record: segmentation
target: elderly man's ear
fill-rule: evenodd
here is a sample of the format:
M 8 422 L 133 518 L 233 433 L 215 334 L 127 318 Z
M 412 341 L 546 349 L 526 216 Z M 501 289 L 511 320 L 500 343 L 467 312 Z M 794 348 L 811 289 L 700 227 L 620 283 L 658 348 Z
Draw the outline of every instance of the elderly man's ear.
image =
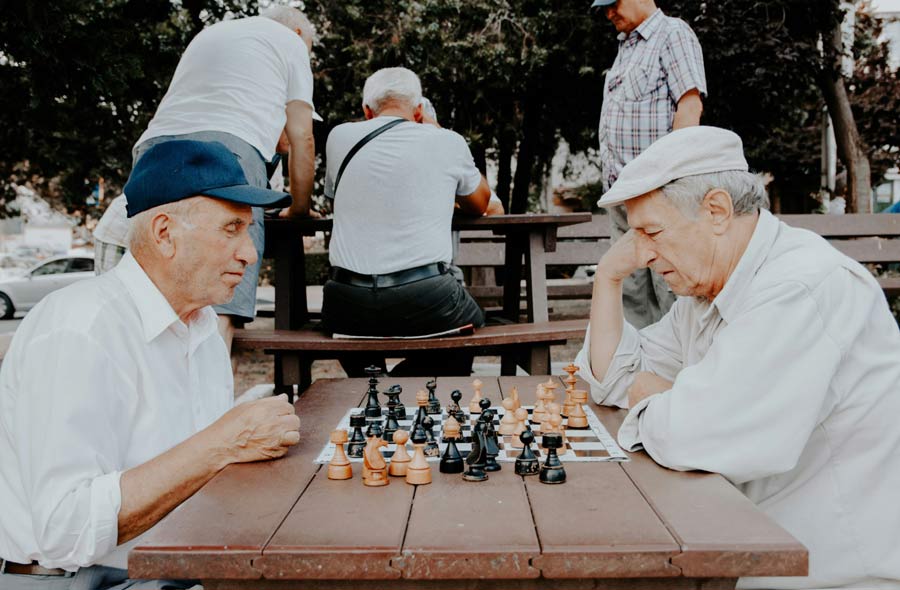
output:
M 414 121 L 417 123 L 423 123 L 424 119 L 424 107 L 422 103 L 421 103 L 415 107 L 413 115 Z
M 702 209 L 711 221 L 714 234 L 721 235 L 726 232 L 734 215 L 732 198 L 726 190 L 717 188 L 709 191 L 704 197 Z
M 159 254 L 165 258 L 170 258 L 174 256 L 176 250 L 174 237 L 172 231 L 174 224 L 174 220 L 167 213 L 160 213 L 153 217 L 151 223 L 151 228 L 153 240 L 157 247 Z

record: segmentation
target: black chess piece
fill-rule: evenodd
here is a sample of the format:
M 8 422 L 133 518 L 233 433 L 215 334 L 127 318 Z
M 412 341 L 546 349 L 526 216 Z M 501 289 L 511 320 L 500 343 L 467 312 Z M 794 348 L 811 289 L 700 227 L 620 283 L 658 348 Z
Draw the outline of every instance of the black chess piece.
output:
M 486 458 L 485 471 L 490 472 L 500 471 L 502 466 L 496 461 L 500 451 L 498 438 L 495 430 L 493 427 L 494 411 L 490 409 L 483 409 L 481 416 L 485 429 Z
M 547 433 L 542 436 L 542 446 L 547 449 L 547 456 L 545 462 L 541 467 L 540 472 L 539 479 L 542 483 L 553 484 L 558 484 L 566 482 L 566 474 L 562 462 L 558 459 L 557 450 L 562 447 L 562 436 L 557 433 Z
M 397 420 L 395 406 L 388 405 L 388 413 L 385 421 L 383 433 L 383 439 L 388 442 L 392 442 L 394 432 L 399 429 L 399 424 Z
M 540 463 L 530 446 L 535 437 L 531 430 L 526 430 L 521 433 L 519 437 L 524 446 L 522 451 L 515 461 L 515 471 L 517 475 L 525 476 L 538 474 L 540 470 Z
M 362 427 L 366 427 L 366 417 L 362 414 L 354 414 L 350 416 L 350 426 L 353 428 L 351 436 L 348 442 L 347 452 L 348 456 L 356 458 L 361 458 L 366 444 L 366 440 L 362 432 Z
M 465 424 L 465 415 L 459 403 L 462 398 L 462 392 L 457 389 L 452 392 L 450 397 L 453 403 L 448 409 L 448 416 L 452 415 L 461 425 Z
M 436 396 L 436 381 L 433 379 L 426 383 L 426 388 L 428 391 L 429 395 L 427 407 L 427 414 L 432 415 L 440 414 L 441 410 L 440 403 Z
M 382 438 L 383 434 L 383 429 L 379 421 L 370 421 L 369 424 L 369 428 L 367 432 L 367 436 L 369 431 L 373 433 L 376 438 Z
M 373 365 L 368 367 L 364 371 L 369 377 L 369 387 L 367 391 L 368 398 L 365 410 L 365 416 L 369 418 L 381 418 L 381 408 L 377 397 L 378 393 L 377 386 L 379 382 L 377 376 L 381 370 L 377 367 Z
M 491 400 L 485 397 L 486 398 L 482 398 L 479 402 L 479 406 L 481 410 L 482 416 L 484 412 L 485 411 L 490 408 L 492 404 Z
M 424 448 L 424 454 L 428 457 L 436 457 L 440 455 L 440 450 L 435 437 L 433 429 L 434 425 L 434 419 L 430 416 L 427 415 L 421 420 L 420 425 L 424 430 L 426 437 L 426 444 Z
M 446 438 L 442 438 L 447 444 L 439 465 L 439 471 L 442 473 L 463 473 L 465 464 L 456 444 L 457 438 Z
M 406 413 L 405 406 L 400 402 L 399 397 L 402 392 L 402 387 L 398 384 L 393 384 L 383 393 L 390 399 L 387 403 L 388 408 L 393 407 L 396 419 L 399 420 L 406 420 Z
M 466 463 L 470 468 L 463 473 L 463 479 L 467 481 L 484 481 L 488 479 L 488 475 L 485 471 L 485 467 L 487 459 L 486 451 L 485 428 L 484 422 L 479 422 L 475 424 L 472 437 L 472 448 L 466 459 Z

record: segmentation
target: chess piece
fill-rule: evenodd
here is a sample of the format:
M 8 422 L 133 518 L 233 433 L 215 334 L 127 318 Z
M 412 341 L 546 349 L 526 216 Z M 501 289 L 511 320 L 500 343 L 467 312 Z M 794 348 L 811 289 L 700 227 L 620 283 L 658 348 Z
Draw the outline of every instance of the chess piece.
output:
M 339 429 L 332 431 L 330 439 L 335 446 L 335 451 L 327 469 L 327 476 L 329 479 L 340 480 L 350 479 L 352 476 L 352 470 L 351 463 L 344 450 L 344 443 L 348 443 L 348 434 L 346 430 Z
M 395 449 L 392 456 L 388 472 L 390 476 L 399 477 L 405 477 L 407 472 L 407 467 L 411 460 L 406 448 L 406 443 L 409 438 L 409 433 L 403 430 L 397 430 L 393 435 L 393 441 L 395 445 Z
M 540 424 L 550 416 L 547 414 L 545 403 L 548 398 L 547 393 L 545 388 L 545 384 L 542 383 L 537 386 L 537 401 L 532 411 L 531 418 L 531 424 Z
M 381 418 L 381 408 L 377 396 L 378 396 L 377 385 L 379 382 L 376 376 L 380 373 L 380 369 L 374 365 L 367 367 L 364 371 L 369 377 L 369 387 L 367 391 L 368 398 L 365 410 L 365 416 L 369 418 Z
M 371 442 L 367 446 L 364 453 L 364 473 L 367 474 L 363 479 L 364 486 L 377 487 L 388 485 L 389 481 L 386 475 L 387 469 L 387 465 L 380 449 L 388 444 L 385 441 L 377 437 L 372 437 Z
M 420 424 L 427 415 L 428 393 L 424 390 L 419 390 L 416 394 L 417 409 L 411 427 L 411 431 L 414 431 L 416 426 Z
M 373 434 L 377 438 L 383 438 L 383 430 L 380 422 L 376 421 L 370 422 L 370 428 Z
M 514 406 L 515 400 L 512 398 L 505 398 L 501 403 L 504 409 L 504 413 L 497 431 L 499 435 L 506 436 L 512 435 L 515 430 L 517 423 L 514 413 L 515 409 Z
M 427 441 L 427 437 L 420 423 L 413 431 L 412 440 L 414 448 L 414 452 L 411 460 L 407 466 L 406 483 L 414 485 L 421 485 L 430 484 L 432 480 L 430 468 L 424 453 L 424 448 Z
M 396 406 L 388 405 L 388 412 L 383 430 L 382 437 L 385 441 L 393 441 L 393 435 L 399 428 L 399 424 L 396 415 Z
M 573 410 L 574 401 L 571 394 L 577 383 L 577 379 L 574 374 L 578 371 L 578 367 L 571 363 L 563 369 L 568 375 L 565 380 L 566 386 L 565 392 L 566 396 L 561 412 L 562 417 L 567 417 Z
M 493 426 L 494 411 L 486 408 L 482 413 L 483 421 L 485 428 L 486 460 L 484 469 L 488 472 L 493 472 L 500 471 L 501 467 L 496 458 L 499 454 L 500 450 L 496 432 Z
M 530 430 L 527 423 L 528 415 L 528 411 L 524 408 L 519 407 L 514 413 L 517 422 L 516 427 L 512 434 L 510 445 L 513 448 L 523 448 L 523 447 L 520 441 L 520 437 L 521 433 L 527 430 Z
M 472 448 L 466 459 L 466 463 L 469 469 L 463 473 L 463 480 L 476 482 L 488 480 L 488 475 L 484 469 L 487 461 L 485 432 L 486 426 L 484 422 L 479 421 L 475 424 L 472 439 Z
M 369 453 L 373 445 L 380 438 L 375 435 L 374 426 L 378 423 L 370 423 L 366 432 L 366 443 L 363 452 L 363 462 L 362 477 L 364 481 L 370 477 L 369 464 L 366 460 L 366 454 Z
M 557 381 L 552 377 L 548 377 L 548 381 L 542 384 L 543 388 L 547 393 L 545 404 L 555 401 L 555 395 L 554 391 L 559 385 Z
M 538 459 L 531 448 L 531 444 L 534 440 L 534 436 L 533 432 L 529 430 L 525 430 L 520 434 L 519 438 L 523 446 L 523 450 L 517 458 L 515 464 L 515 474 L 525 476 L 538 474 L 540 470 L 540 464 Z
M 464 462 L 456 444 L 461 432 L 461 424 L 451 415 L 447 419 L 444 425 L 442 438 L 447 444 L 439 465 L 439 471 L 442 473 L 462 473 L 464 469 Z
M 350 416 L 350 425 L 353 429 L 347 448 L 347 454 L 351 457 L 358 458 L 362 458 L 364 449 L 366 445 L 366 440 L 363 435 L 362 428 L 366 426 L 366 417 L 362 414 L 354 414 Z
M 521 406 L 519 398 L 518 389 L 515 385 L 511 390 L 510 397 L 514 400 L 513 407 L 513 411 L 517 410 Z
M 479 404 L 482 398 L 481 390 L 483 386 L 482 380 L 476 379 L 473 382 L 473 388 L 475 393 L 473 397 L 469 403 L 469 408 L 470 414 L 477 414 L 481 412 L 481 408 Z
M 491 400 L 487 398 L 481 398 L 478 403 L 479 407 L 479 413 L 482 414 L 488 409 L 492 406 Z M 483 420 L 483 416 L 479 416 L 479 420 Z
M 384 393 L 389 399 L 387 405 L 389 409 L 393 407 L 395 416 L 397 420 L 406 420 L 406 411 L 404 405 L 400 402 L 399 397 L 402 392 L 402 387 L 398 384 L 394 384 L 387 389 Z
M 551 433 L 559 434 L 562 437 L 563 447 L 566 443 L 566 438 L 562 422 L 563 420 L 559 412 L 559 404 L 554 403 L 550 405 L 553 408 L 550 412 L 548 420 L 542 424 L 542 434 Z
M 423 451 L 426 457 L 436 457 L 440 455 L 440 450 L 435 438 L 433 429 L 434 425 L 434 421 L 432 417 L 427 414 L 420 424 L 424 431 L 426 436 L 426 443 Z
M 431 415 L 440 414 L 441 412 L 441 408 L 440 403 L 435 394 L 436 388 L 436 381 L 433 379 L 426 383 L 426 388 L 428 391 L 428 395 L 427 414 Z
M 450 395 L 452 402 L 447 409 L 448 416 L 453 416 L 461 426 L 465 421 L 465 415 L 460 406 L 460 402 L 462 397 L 462 392 L 458 389 L 453 391 Z
M 567 420 L 567 428 L 581 430 L 589 428 L 588 420 L 582 404 L 587 403 L 587 391 L 583 390 L 574 390 L 572 393 L 573 402 L 574 402 L 572 411 L 569 414 Z
M 566 474 L 563 466 L 557 455 L 557 449 L 561 448 L 562 444 L 562 436 L 557 433 L 542 434 L 542 445 L 547 451 L 547 456 L 540 470 L 539 480 L 543 483 L 552 484 L 559 484 L 566 482 Z

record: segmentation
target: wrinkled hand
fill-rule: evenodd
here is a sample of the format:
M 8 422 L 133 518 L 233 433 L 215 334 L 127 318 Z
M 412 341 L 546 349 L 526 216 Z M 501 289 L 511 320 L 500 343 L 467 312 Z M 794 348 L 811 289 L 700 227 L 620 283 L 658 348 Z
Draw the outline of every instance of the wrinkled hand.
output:
M 641 401 L 649 396 L 666 391 L 672 388 L 673 383 L 651 372 L 639 372 L 636 375 L 632 384 L 627 392 L 629 401 L 629 407 L 633 407 Z
M 285 207 L 279 212 L 278 217 L 282 219 L 297 218 L 321 218 L 322 216 L 320 213 L 312 209 L 310 209 L 308 213 L 304 214 L 296 211 L 289 207 Z
M 618 282 L 622 281 L 638 269 L 647 267 L 650 261 L 650 253 L 641 253 L 638 244 L 639 237 L 633 229 L 627 232 L 610 247 L 597 264 L 596 276 Z
M 211 435 L 223 446 L 229 463 L 249 462 L 271 459 L 283 456 L 289 448 L 300 441 L 299 428 L 300 421 L 285 394 L 277 396 L 246 403 L 235 407 L 210 426 Z

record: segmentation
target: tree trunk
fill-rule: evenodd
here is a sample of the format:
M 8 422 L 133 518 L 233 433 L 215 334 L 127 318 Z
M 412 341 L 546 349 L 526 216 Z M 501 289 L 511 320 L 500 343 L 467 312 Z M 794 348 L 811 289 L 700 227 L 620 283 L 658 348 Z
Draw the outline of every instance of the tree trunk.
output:
M 528 205 L 533 169 L 534 167 L 539 139 L 539 126 L 541 101 L 532 94 L 526 98 L 523 119 L 523 136 L 518 150 L 511 202 L 510 213 L 526 213 Z
M 869 161 L 857 128 L 841 71 L 840 62 L 843 51 L 840 20 L 836 22 L 828 38 L 823 39 L 825 56 L 824 65 L 820 75 L 819 84 L 834 126 L 837 154 L 847 171 L 847 211 L 854 213 L 872 213 L 871 173 Z
M 510 192 L 512 176 L 511 168 L 513 152 L 515 143 L 511 133 L 503 129 L 499 138 L 498 147 L 498 169 L 497 184 L 495 192 L 502 203 L 505 211 L 510 212 Z

